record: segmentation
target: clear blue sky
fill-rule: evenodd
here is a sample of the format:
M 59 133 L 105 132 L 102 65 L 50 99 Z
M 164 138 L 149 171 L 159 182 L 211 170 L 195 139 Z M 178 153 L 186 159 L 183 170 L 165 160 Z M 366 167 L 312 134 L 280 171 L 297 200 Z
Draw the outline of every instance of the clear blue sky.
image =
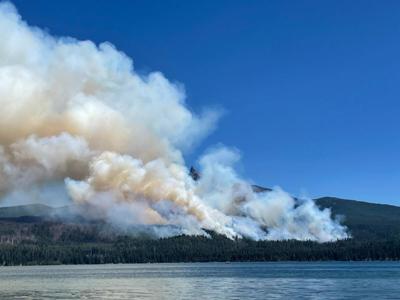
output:
M 28 23 L 47 29 L 51 34 L 92 40 L 96 42 L 109 41 L 133 58 L 135 67 L 142 72 L 161 70 L 170 80 L 183 82 L 187 90 L 189 106 L 198 111 L 205 106 L 221 106 L 227 111 L 218 128 L 202 145 L 186 158 L 190 163 L 207 147 L 218 142 L 239 148 L 243 155 L 241 171 L 245 176 L 260 184 L 268 186 L 278 185 L 295 194 L 306 193 L 311 196 L 331 195 L 376 202 L 400 204 L 400 1 L 143 1 L 72 1 L 16 0 L 12 1 Z

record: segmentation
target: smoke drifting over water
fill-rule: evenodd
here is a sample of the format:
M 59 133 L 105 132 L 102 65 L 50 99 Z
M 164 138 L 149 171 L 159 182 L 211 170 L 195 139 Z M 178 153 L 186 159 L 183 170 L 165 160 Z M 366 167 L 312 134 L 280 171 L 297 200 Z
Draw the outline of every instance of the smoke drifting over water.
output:
M 233 167 L 239 156 L 237 152 L 223 147 L 217 148 L 200 158 L 201 178 L 196 182 L 190 177 L 181 153 L 199 141 L 215 128 L 220 113 L 210 110 L 200 116 L 193 114 L 185 105 L 185 94 L 181 86 L 170 82 L 158 71 L 142 76 L 135 73 L 131 59 L 106 42 L 97 46 L 89 41 L 80 41 L 70 38 L 54 38 L 39 29 L 30 27 L 23 21 L 10 3 L 0 3 L 0 158 L 0 192 L 4 199 L 20 190 L 29 191 L 49 183 L 64 182 L 70 201 L 85 209 L 89 218 L 95 212 L 97 216 L 117 225 L 166 225 L 159 235 L 190 234 L 206 234 L 204 230 L 212 230 L 230 238 L 245 237 L 257 240 L 272 239 L 315 240 L 321 242 L 347 238 L 346 229 L 330 217 L 330 210 L 321 210 L 310 200 L 295 200 L 279 188 L 266 193 L 254 193 L 250 185 L 237 176 Z

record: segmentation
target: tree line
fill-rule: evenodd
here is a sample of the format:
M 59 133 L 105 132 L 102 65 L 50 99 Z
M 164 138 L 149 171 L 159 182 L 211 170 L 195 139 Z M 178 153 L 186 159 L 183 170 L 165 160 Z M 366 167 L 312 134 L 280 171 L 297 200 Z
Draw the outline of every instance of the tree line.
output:
M 319 243 L 308 241 L 255 241 L 244 239 L 230 240 L 224 237 L 211 233 L 211 238 L 204 237 L 182 236 L 160 239 L 154 239 L 143 237 L 121 236 L 114 241 L 104 242 L 83 241 L 77 242 L 73 239 L 54 242 L 47 240 L 33 242 L 28 241 L 15 245 L 6 244 L 0 245 L 0 264 L 4 265 L 57 264 L 90 264 L 113 263 L 144 263 L 185 262 L 232 261 L 315 261 L 332 260 L 349 261 L 372 260 L 400 260 L 400 240 L 396 239 L 390 240 L 375 240 L 371 241 L 351 239 L 328 243 Z M 92 239 L 87 235 L 85 239 Z

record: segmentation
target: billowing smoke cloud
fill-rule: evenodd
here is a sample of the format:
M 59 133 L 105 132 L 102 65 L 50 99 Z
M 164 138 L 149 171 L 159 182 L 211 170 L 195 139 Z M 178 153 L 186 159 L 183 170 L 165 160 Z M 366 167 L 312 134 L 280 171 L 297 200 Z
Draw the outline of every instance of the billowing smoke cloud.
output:
M 9 201 L 17 191 L 37 190 L 39 186 L 57 182 L 65 182 L 64 186 L 71 201 L 86 212 L 88 217 L 93 216 L 121 225 L 144 225 L 160 229 L 160 235 L 187 234 L 206 234 L 205 230 L 211 230 L 231 238 L 249 237 L 256 240 L 273 239 L 289 239 L 331 241 L 348 237 L 345 228 L 331 218 L 329 210 L 321 210 L 310 200 L 295 200 L 279 188 L 266 193 L 254 193 L 250 185 L 237 176 L 233 167 L 239 157 L 236 151 L 220 147 L 209 152 L 199 160 L 202 177 L 196 182 L 189 176 L 182 154 L 215 128 L 220 113 L 212 110 L 206 111 L 200 116 L 192 113 L 185 105 L 185 94 L 182 86 L 169 82 L 159 71 L 142 76 L 135 72 L 131 59 L 106 42 L 97 46 L 89 41 L 80 41 L 70 38 L 56 38 L 23 22 L 13 6 L 3 2 L 0 7 L 0 194 Z

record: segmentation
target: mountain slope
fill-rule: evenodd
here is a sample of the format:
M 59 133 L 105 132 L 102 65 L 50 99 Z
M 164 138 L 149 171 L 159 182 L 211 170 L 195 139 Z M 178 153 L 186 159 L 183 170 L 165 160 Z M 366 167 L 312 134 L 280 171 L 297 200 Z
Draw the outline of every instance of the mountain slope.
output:
M 279 261 L 283 260 L 306 261 L 337 260 L 400 260 L 400 207 L 326 197 L 315 200 L 321 208 L 330 208 L 334 216 L 345 216 L 342 221 L 348 226 L 353 238 L 329 243 L 319 243 L 308 241 L 256 241 L 245 239 L 231 240 L 210 231 L 211 239 L 201 236 L 181 236 L 159 239 L 152 239 L 146 234 L 135 234 L 117 231 L 106 223 L 96 222 L 82 222 L 74 218 L 61 221 L 54 217 L 62 211 L 68 213 L 73 211 L 68 207 L 53 209 L 44 205 L 34 205 L 0 208 L 0 265 L 39 264 L 125 263 L 162 262 L 227 261 Z
M 339 218 L 341 222 L 348 227 L 353 238 L 366 240 L 385 239 L 400 239 L 400 207 L 391 205 L 379 204 L 329 197 L 315 199 L 317 205 L 322 208 L 330 208 L 334 217 Z M 0 219 L 13 219 L 24 222 L 24 217 L 54 217 L 58 215 L 69 216 L 73 214 L 71 207 L 54 208 L 40 204 L 27 205 L 10 207 L 0 207 Z M 261 191 L 266 190 L 265 188 L 256 186 Z
M 33 216 L 37 217 L 42 216 L 47 216 L 51 214 L 54 210 L 55 209 L 51 207 L 46 205 L 40 204 L 31 204 L 27 205 L 23 205 L 7 207 L 1 207 L 0 210 L 0 218 L 17 218 L 25 216 Z
M 329 197 L 324 197 L 315 200 L 318 206 L 325 208 L 331 208 L 333 215 L 343 218 L 342 223 L 346 225 L 350 230 L 353 237 L 359 239 L 385 239 L 400 238 L 400 207 L 391 205 L 370 203 L 366 202 Z

